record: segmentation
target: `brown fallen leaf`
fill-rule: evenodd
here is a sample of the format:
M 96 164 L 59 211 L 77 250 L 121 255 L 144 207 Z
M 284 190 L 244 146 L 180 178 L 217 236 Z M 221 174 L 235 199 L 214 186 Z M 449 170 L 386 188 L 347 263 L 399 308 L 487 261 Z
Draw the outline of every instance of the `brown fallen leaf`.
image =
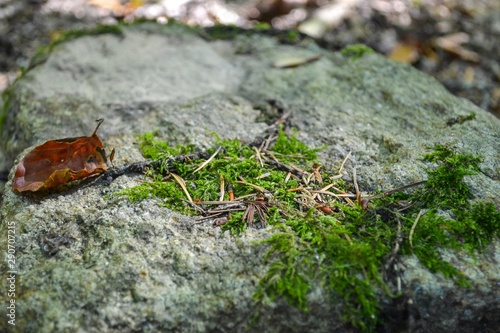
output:
M 470 36 L 463 32 L 459 32 L 434 39 L 433 44 L 438 47 L 442 49 L 459 57 L 464 60 L 474 62 L 479 62 L 480 58 L 479 54 L 465 48 L 460 44 L 466 43 L 470 40 Z
M 473 67 L 469 66 L 467 67 L 466 67 L 464 72 L 463 79 L 466 83 L 470 84 L 474 81 L 475 75 L 475 71 Z
M 277 68 L 294 68 L 317 60 L 322 56 L 319 54 L 314 54 L 314 55 L 302 57 L 289 57 L 281 58 L 277 60 L 273 63 L 273 66 Z
M 401 42 L 397 44 L 388 56 L 388 58 L 394 61 L 408 64 L 412 64 L 418 60 L 420 56 L 418 48 L 416 44 L 412 43 Z

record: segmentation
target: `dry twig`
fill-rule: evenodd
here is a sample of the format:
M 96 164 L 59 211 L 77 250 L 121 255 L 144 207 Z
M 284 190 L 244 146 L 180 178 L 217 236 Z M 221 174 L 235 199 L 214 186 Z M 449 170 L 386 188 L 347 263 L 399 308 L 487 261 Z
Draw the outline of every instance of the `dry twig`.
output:
M 423 214 L 423 210 L 420 210 L 412 226 L 410 231 L 409 238 L 410 247 L 413 248 L 413 244 L 412 240 L 414 232 L 414 231 L 419 220 L 424 213 Z

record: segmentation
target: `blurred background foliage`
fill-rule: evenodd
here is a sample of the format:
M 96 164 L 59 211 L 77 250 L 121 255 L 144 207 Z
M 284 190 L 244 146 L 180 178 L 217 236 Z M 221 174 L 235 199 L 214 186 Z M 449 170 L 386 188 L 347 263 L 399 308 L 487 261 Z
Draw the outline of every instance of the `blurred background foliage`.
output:
M 496 0 L 286 0 L 60 0 L 0 0 L 0 91 L 5 90 L 19 74 L 21 67 L 25 67 L 37 48 L 60 36 L 66 30 L 92 27 L 98 24 L 115 24 L 121 21 L 133 22 L 139 19 L 155 20 L 160 23 L 176 20 L 190 25 L 211 26 L 218 24 L 227 24 L 247 28 L 264 24 L 277 29 L 295 29 L 318 40 L 327 49 L 338 50 L 352 43 L 363 43 L 394 60 L 412 65 L 436 78 L 454 94 L 468 99 L 480 107 L 500 117 L 500 1 Z

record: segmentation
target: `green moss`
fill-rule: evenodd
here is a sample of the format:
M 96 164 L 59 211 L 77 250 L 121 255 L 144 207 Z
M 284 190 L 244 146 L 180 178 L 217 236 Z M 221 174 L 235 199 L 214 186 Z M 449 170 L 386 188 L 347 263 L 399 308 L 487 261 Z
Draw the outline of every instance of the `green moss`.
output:
M 251 35 L 251 30 L 246 30 L 242 28 L 234 26 L 217 24 L 212 27 L 205 28 L 204 31 L 207 35 L 206 37 L 210 37 L 211 39 L 220 40 L 231 40 L 239 36 L 246 35 Z
M 465 209 L 453 209 L 455 215 L 453 219 L 444 217 L 434 209 L 427 211 L 416 223 L 411 243 L 405 243 L 403 247 L 403 254 L 416 253 L 422 264 L 434 272 L 440 272 L 446 277 L 454 279 L 457 284 L 463 286 L 472 286 L 463 273 L 442 258 L 438 250 L 440 248 L 446 248 L 456 250 L 466 251 L 474 257 L 477 252 L 481 252 L 486 245 L 490 244 L 493 238 L 500 236 L 500 213 L 492 203 L 478 202 Z M 410 235 L 413 224 L 408 224 L 404 227 L 406 234 Z
M 359 240 L 346 224 L 333 216 L 319 216 L 313 211 L 309 217 L 296 217 L 278 225 L 282 231 L 270 237 L 264 242 L 269 245 L 269 249 L 264 259 L 270 263 L 268 271 L 261 280 L 254 296 L 255 301 L 260 303 L 269 298 L 273 300 L 281 297 L 304 311 L 308 311 L 308 295 L 315 281 L 320 281 L 327 291 L 329 300 L 341 300 L 344 307 L 344 316 L 347 321 L 360 328 L 368 330 L 373 328 L 376 322 L 376 316 L 379 309 L 378 303 L 377 286 L 382 284 L 378 271 L 383 255 L 387 253 L 386 245 L 381 241 L 367 242 Z
M 144 182 L 139 186 L 119 192 L 134 201 L 152 197 L 157 197 L 163 200 L 163 204 L 168 207 L 189 214 L 195 214 L 199 211 L 179 198 L 188 199 L 179 184 L 168 175 L 169 172 L 175 173 L 185 180 L 193 199 L 203 201 L 214 201 L 219 199 L 220 183 L 222 178 L 226 184 L 230 184 L 237 198 L 255 192 L 254 187 L 240 182 L 251 180 L 251 184 L 264 189 L 280 200 L 292 201 L 295 195 L 287 190 L 298 186 L 297 180 L 292 179 L 285 183 L 286 173 L 261 166 L 252 148 L 243 145 L 237 140 L 219 140 L 216 145 L 221 147 L 220 153 L 206 167 L 195 173 L 192 172 L 205 160 L 201 159 L 174 163 L 168 168 L 166 166 L 160 170 L 149 173 L 151 180 Z M 176 155 L 194 153 L 194 146 L 183 146 L 171 147 L 165 142 L 154 138 L 154 133 L 147 133 L 139 138 L 139 144 L 145 157 L 155 160 L 163 160 Z M 286 154 L 292 153 L 299 157 L 296 165 L 302 165 L 306 159 L 301 154 L 303 153 L 314 157 L 314 150 L 308 148 L 296 139 L 292 139 L 288 144 L 282 143 L 279 152 Z M 228 229 L 234 228 L 233 232 L 239 232 L 245 229 L 245 223 L 238 223 L 238 214 L 234 214 L 231 219 L 223 228 Z M 210 155 L 216 152 L 214 148 L 206 152 Z M 164 181 L 166 176 L 170 181 Z
M 145 157 L 152 160 L 159 160 L 167 158 L 171 156 L 187 154 L 194 152 L 194 145 L 179 145 L 172 147 L 165 141 L 156 139 L 155 137 L 157 133 L 151 132 L 143 135 L 139 137 L 140 148 L 144 156 Z
M 452 118 L 448 119 L 446 123 L 448 127 L 449 126 L 450 127 L 456 124 L 462 124 L 466 122 L 467 121 L 473 120 L 476 118 L 476 114 L 475 113 L 471 113 L 471 114 L 464 116 L 459 116 Z
M 490 202 L 475 202 L 469 209 L 463 210 L 454 210 L 458 221 L 461 221 L 461 230 L 462 237 L 471 250 L 476 249 L 483 249 L 484 247 L 492 242 L 494 237 L 500 237 L 500 211 Z
M 355 61 L 364 56 L 362 55 L 375 53 L 375 51 L 369 47 L 365 45 L 361 44 L 354 44 L 352 45 L 347 46 L 341 50 L 340 49 L 340 54 L 341 54 L 346 57 L 353 61 Z
M 479 171 L 479 165 L 481 162 L 481 158 L 468 154 L 459 154 L 444 145 L 437 144 L 433 149 L 433 152 L 429 153 L 424 156 L 423 161 L 436 163 L 437 167 L 432 170 L 427 168 L 428 178 L 425 184 L 425 189 L 420 195 L 420 199 L 424 201 L 428 207 L 432 207 L 446 209 L 462 207 L 467 207 L 469 199 L 474 198 L 469 188 L 463 181 L 464 176 L 476 175 Z
M 255 24 L 254 23 L 253 28 L 256 30 L 268 30 L 272 28 L 270 24 L 266 22 L 259 22 Z
M 218 140 L 216 146 L 219 151 L 215 157 L 216 148 L 210 149 L 204 157 L 166 163 L 171 156 L 196 152 L 193 146 L 171 147 L 151 133 L 140 136 L 139 143 L 146 158 L 163 161 L 160 168 L 150 171 L 149 178 L 140 185 L 119 192 L 133 200 L 155 197 L 160 198 L 164 205 L 187 214 L 199 214 L 198 210 L 186 201 L 186 194 L 171 173 L 181 176 L 192 199 L 203 201 L 219 201 L 221 180 L 226 184 L 226 200 L 230 184 L 236 198 L 251 195 L 240 201 L 245 208 L 230 213 L 222 227 L 233 235 L 243 232 L 251 225 L 262 227 L 269 225 L 277 231 L 260 244 L 268 248 L 263 260 L 268 264 L 268 270 L 259 282 L 254 297 L 256 304 L 263 306 L 270 301 L 282 299 L 304 311 L 309 311 L 309 294 L 319 285 L 325 292 L 325 298 L 333 304 L 341 304 L 345 321 L 363 331 L 373 331 L 377 323 L 380 296 L 384 293 L 390 295 L 382 277 L 386 261 L 390 258 L 397 243 L 402 255 L 415 254 L 425 267 L 454 280 L 460 286 L 471 285 L 463 273 L 442 258 L 440 250 L 444 249 L 466 251 L 474 255 L 500 235 L 500 214 L 493 204 L 484 202 L 469 203 L 472 195 L 463 178 L 479 172 L 480 158 L 467 154 L 458 154 L 446 145 L 437 145 L 422 159 L 431 164 L 427 170 L 428 178 L 422 189 L 376 196 L 371 199 L 368 206 L 334 196 L 324 196 L 321 203 L 313 197 L 312 191 L 323 188 L 327 181 L 341 192 L 348 192 L 343 179 L 331 179 L 327 169 L 319 179 L 316 158 L 318 149 L 312 149 L 294 137 L 280 130 L 267 158 L 256 153 L 256 149 L 235 140 Z M 195 171 L 211 154 L 214 158 L 200 170 Z M 400 212 L 401 204 L 408 208 Z
M 274 146 L 273 151 L 282 155 L 289 158 L 291 163 L 295 158 L 304 159 L 312 162 L 317 159 L 317 152 L 321 149 L 312 149 L 299 140 L 294 136 L 289 137 L 282 131 L 280 131 L 277 138 Z
M 229 25 L 216 25 L 212 27 L 204 28 L 201 34 L 202 37 L 217 40 L 232 40 L 238 37 L 258 35 L 263 35 L 273 37 L 280 43 L 296 45 L 307 37 L 296 30 L 281 30 L 275 29 L 264 23 L 255 24 L 253 28 L 247 29 Z
M 500 213 L 491 202 L 470 202 L 473 196 L 468 186 L 464 181 L 464 177 L 475 175 L 480 171 L 479 166 L 481 158 L 468 154 L 459 154 L 455 152 L 448 146 L 439 144 L 433 147 L 433 151 L 425 155 L 423 160 L 434 164 L 434 168 L 427 169 L 428 179 L 424 185 L 424 189 L 413 193 L 410 198 L 414 207 L 407 212 L 408 222 L 404 227 L 405 234 L 412 235 L 411 240 L 403 245 L 403 254 L 413 253 L 417 255 L 422 264 L 434 272 L 440 272 L 445 276 L 454 279 L 459 285 L 466 286 L 471 284 L 458 269 L 442 259 L 438 249 L 443 248 L 468 251 L 473 256 L 491 242 L 495 236 L 500 236 Z M 422 216 L 417 220 L 418 212 Z
M 289 31 L 288 32 L 288 39 L 292 41 L 299 41 L 300 37 L 300 32 L 299 32 L 296 30 L 291 30 Z

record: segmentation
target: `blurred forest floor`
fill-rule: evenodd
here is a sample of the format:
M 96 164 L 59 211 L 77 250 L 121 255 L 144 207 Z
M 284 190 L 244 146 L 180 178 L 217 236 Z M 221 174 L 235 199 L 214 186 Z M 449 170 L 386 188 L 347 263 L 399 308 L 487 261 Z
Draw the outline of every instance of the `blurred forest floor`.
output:
M 319 40 L 322 45 L 335 51 L 353 43 L 363 43 L 394 60 L 409 64 L 435 77 L 454 94 L 468 99 L 480 107 L 500 117 L 500 1 L 496 0 L 292 0 L 78 0 L 0 0 L 0 91 L 6 90 L 20 72 L 19 67 L 26 67 L 29 59 L 39 47 L 45 45 L 62 34 L 66 30 L 92 27 L 98 24 L 115 24 L 120 21 L 131 22 L 138 19 L 149 19 L 164 23 L 171 19 L 195 25 L 210 26 L 220 23 L 249 28 L 258 23 L 266 23 L 277 29 L 296 29 Z

